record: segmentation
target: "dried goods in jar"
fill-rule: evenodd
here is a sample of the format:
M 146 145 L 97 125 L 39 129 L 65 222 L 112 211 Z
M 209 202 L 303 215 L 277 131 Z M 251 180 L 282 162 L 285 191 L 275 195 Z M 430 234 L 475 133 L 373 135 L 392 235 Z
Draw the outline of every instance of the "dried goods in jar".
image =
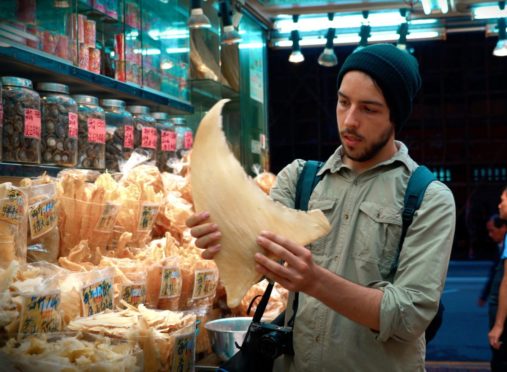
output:
M 66 85 L 54 83 L 40 83 L 37 87 L 41 94 L 42 124 L 42 140 L 41 144 L 42 162 L 46 164 L 53 164 L 72 167 L 77 165 L 78 143 L 78 110 L 76 101 L 68 95 L 70 91 Z
M 128 160 L 134 149 L 134 131 L 132 114 L 125 110 L 125 102 L 120 100 L 112 99 L 101 100 L 102 107 L 105 109 L 106 127 L 106 168 L 111 171 L 119 171 L 121 162 Z
M 40 164 L 41 123 L 40 100 L 39 94 L 32 89 L 32 83 L 30 80 L 16 77 L 2 77 L 3 93 L 2 99 L 4 116 L 3 117 L 3 136 L 2 140 L 3 154 L 3 160 L 12 162 L 33 163 Z

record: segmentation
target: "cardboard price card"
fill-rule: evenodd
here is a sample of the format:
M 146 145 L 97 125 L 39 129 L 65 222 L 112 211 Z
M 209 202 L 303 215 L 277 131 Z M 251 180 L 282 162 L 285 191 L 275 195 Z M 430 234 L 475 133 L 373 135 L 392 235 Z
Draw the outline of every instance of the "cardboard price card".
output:
M 19 224 L 23 217 L 25 212 L 26 198 L 23 193 L 19 190 L 14 189 L 10 189 L 7 194 L 6 198 L 0 200 L 0 219 L 9 223 L 14 224 Z
M 88 128 L 88 143 L 94 143 L 105 144 L 106 138 L 106 127 L 104 119 L 92 118 L 88 118 L 87 122 Z
M 164 267 L 162 271 L 160 293 L 158 298 L 172 298 L 181 296 L 182 284 L 182 279 L 180 269 L 176 267 Z
M 55 208 L 57 202 L 53 199 L 49 199 L 33 205 L 28 208 L 28 213 L 30 229 L 32 239 L 35 239 L 45 234 L 51 230 L 56 226 L 57 222 L 57 216 Z
M 24 136 L 29 138 L 40 139 L 41 137 L 41 114 L 39 110 L 28 108 L 24 110 Z
M 130 125 L 125 125 L 124 128 L 124 148 L 134 149 L 134 127 Z
M 30 296 L 22 296 L 23 306 L 23 310 L 21 316 L 19 331 L 19 335 L 27 334 L 31 334 L 51 332 L 56 332 L 61 330 L 62 326 L 62 320 L 60 315 L 59 306 L 61 301 L 60 292 L 49 294 L 38 296 L 34 295 Z
M 176 138 L 177 136 L 175 131 L 163 130 L 161 132 L 161 150 L 167 152 L 172 151 L 176 151 Z
M 149 231 L 152 227 L 158 213 L 159 209 L 159 204 L 149 203 L 144 203 L 141 207 L 138 226 L 138 231 Z
M 191 148 L 193 144 L 193 135 L 191 131 L 186 131 L 184 135 L 184 149 L 186 150 Z
M 84 287 L 81 290 L 81 296 L 83 316 L 89 316 L 106 310 L 107 309 L 113 309 L 113 283 L 111 278 L 107 278 Z
M 156 149 L 157 147 L 158 136 L 157 135 L 157 129 L 152 127 L 145 127 L 143 126 L 142 130 L 142 134 L 141 147 L 143 148 Z
M 131 285 L 126 285 L 121 288 L 121 298 L 126 302 L 132 305 L 136 306 L 140 304 L 144 304 L 146 299 L 146 284 L 133 284 Z
M 78 114 L 69 111 L 68 116 L 68 136 L 71 138 L 78 138 Z
M 213 296 L 215 292 L 218 280 L 217 270 L 195 270 L 194 285 L 192 299 L 198 299 Z
M 175 341 L 170 372 L 189 372 L 194 370 L 195 336 L 193 332 L 188 334 L 177 336 L 175 337 Z
M 105 203 L 102 213 L 96 224 L 95 229 L 97 231 L 108 232 L 112 231 L 118 214 L 120 209 L 120 205 L 108 202 Z

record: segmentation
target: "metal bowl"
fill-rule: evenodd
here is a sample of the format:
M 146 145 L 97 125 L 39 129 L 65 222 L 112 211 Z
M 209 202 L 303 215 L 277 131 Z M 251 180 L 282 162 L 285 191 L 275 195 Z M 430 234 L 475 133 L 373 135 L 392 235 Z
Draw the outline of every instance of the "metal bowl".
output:
M 205 324 L 205 327 L 208 332 L 209 338 L 214 352 L 222 361 L 226 361 L 234 355 L 234 354 L 240 350 L 236 347 L 236 343 L 241 346 L 245 337 L 246 333 L 253 318 L 247 317 L 237 317 L 233 318 L 227 318 L 214 320 Z

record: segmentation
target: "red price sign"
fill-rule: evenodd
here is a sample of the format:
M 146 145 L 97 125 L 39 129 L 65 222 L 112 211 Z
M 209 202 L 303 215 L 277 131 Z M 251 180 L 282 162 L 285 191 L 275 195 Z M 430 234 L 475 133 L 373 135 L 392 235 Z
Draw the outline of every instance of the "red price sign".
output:
M 24 136 L 30 138 L 41 139 L 41 114 L 39 110 L 35 109 L 25 109 L 24 112 L 25 119 Z
M 70 138 L 78 138 L 78 114 L 69 111 L 68 116 L 68 134 Z
M 184 150 L 189 149 L 192 147 L 193 141 L 193 135 L 191 131 L 186 131 L 184 135 Z
M 105 144 L 106 138 L 106 127 L 104 119 L 90 118 L 87 120 L 88 130 L 88 143 L 94 143 Z
M 176 131 L 162 130 L 161 133 L 161 150 L 167 152 L 172 151 L 176 151 Z
M 156 149 L 157 147 L 157 130 L 156 128 L 148 127 L 143 127 L 142 130 L 142 136 L 141 147 L 143 148 Z
M 134 127 L 129 125 L 125 125 L 124 128 L 124 148 L 128 148 L 133 149 L 134 147 Z

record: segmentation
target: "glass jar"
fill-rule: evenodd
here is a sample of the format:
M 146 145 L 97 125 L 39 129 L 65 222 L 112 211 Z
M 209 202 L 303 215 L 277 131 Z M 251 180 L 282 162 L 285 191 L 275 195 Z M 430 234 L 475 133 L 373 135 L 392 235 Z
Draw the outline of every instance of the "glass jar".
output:
M 79 132 L 78 141 L 78 160 L 77 167 L 81 168 L 96 169 L 105 169 L 105 148 L 106 136 L 105 113 L 103 109 L 99 106 L 98 98 L 86 95 L 76 95 L 72 97 L 76 100 L 78 107 Z
M 100 104 L 105 109 L 106 131 L 106 168 L 111 171 L 120 171 L 119 167 L 120 163 L 129 159 L 134 149 L 134 131 L 132 114 L 125 109 L 126 105 L 124 101 L 115 99 L 103 99 Z
M 157 160 L 157 166 L 161 172 L 170 172 L 171 170 L 170 165 L 169 167 L 170 162 L 176 158 L 176 132 L 173 125 L 169 119 L 168 114 L 163 112 L 156 112 L 151 115 L 156 119 L 157 123 L 156 126 L 160 135 L 159 144 L 158 148 L 159 148 Z
M 135 149 L 142 149 L 150 159 L 156 161 L 158 146 L 158 132 L 156 126 L 156 121 L 150 114 L 150 109 L 146 106 L 128 106 L 127 110 L 133 114 Z
M 2 99 L 4 112 L 3 123 L 3 134 L 2 144 L 4 161 L 40 164 L 41 128 L 40 95 L 33 89 L 32 82 L 27 79 L 15 77 L 2 77 L 1 81 L 3 86 L 3 97 Z
M 55 83 L 40 83 L 36 86 L 41 95 L 42 127 L 42 138 L 41 145 L 42 163 L 73 167 L 77 165 L 78 147 L 78 110 L 76 101 L 69 94 L 69 89 L 67 85 Z
M 193 143 L 193 133 L 191 128 L 186 125 L 186 120 L 180 117 L 176 117 L 171 119 L 175 129 L 177 137 L 176 140 L 176 151 L 177 155 L 180 159 L 188 153 L 192 147 Z

